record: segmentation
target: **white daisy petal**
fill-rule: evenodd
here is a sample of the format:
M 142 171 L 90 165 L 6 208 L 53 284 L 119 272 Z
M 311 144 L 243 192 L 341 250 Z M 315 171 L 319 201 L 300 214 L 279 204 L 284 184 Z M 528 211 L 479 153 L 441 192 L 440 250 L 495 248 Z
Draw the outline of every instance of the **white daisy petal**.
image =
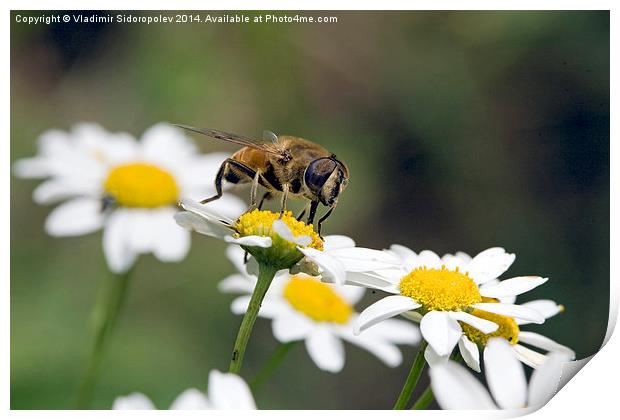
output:
M 424 338 L 439 356 L 447 356 L 451 353 L 458 341 L 462 333 L 462 329 L 456 320 L 452 319 L 449 313 L 438 311 L 431 311 L 423 316 L 420 326 L 421 333 Z
M 399 257 L 408 271 L 412 270 L 416 265 L 417 258 L 417 254 L 412 250 L 402 245 L 394 244 L 390 246 L 389 250 Z
M 218 284 L 218 290 L 223 293 L 252 293 L 254 289 L 255 284 L 254 280 L 244 275 L 240 274 L 233 274 L 228 276 L 222 280 Z
M 177 262 L 183 260 L 189 251 L 191 241 L 190 236 L 190 232 L 181 228 L 174 220 L 175 210 L 171 207 L 158 210 L 155 215 L 154 226 L 155 236 L 152 250 L 156 258 L 163 262 Z
M 437 254 L 432 251 L 428 250 L 423 250 L 418 255 L 416 264 L 420 267 L 425 266 L 430 269 L 431 268 L 440 268 L 442 264 L 441 258 Z
M 540 313 L 535 310 L 519 305 L 496 303 L 480 303 L 472 305 L 472 306 L 478 309 L 514 318 L 517 318 L 527 320 L 539 324 L 543 323 L 545 319 Z
M 68 178 L 61 179 L 55 178 L 44 182 L 37 187 L 33 193 L 33 200 L 38 204 L 49 204 L 54 203 L 74 197 L 79 196 L 87 196 L 94 197 L 98 195 L 100 187 L 87 178 L 78 179 Z M 94 180 L 95 182 L 101 180 Z
M 449 356 L 445 355 L 446 356 L 440 356 L 430 345 L 426 347 L 424 354 L 425 359 L 428 364 L 430 368 L 433 368 L 440 364 L 445 364 L 449 360 Z
M 504 409 L 517 408 L 525 407 L 527 395 L 527 383 L 524 370 L 521 364 L 513 352 L 509 343 L 504 338 L 490 338 L 484 350 L 485 375 L 492 395 L 499 406 Z
M 450 317 L 453 319 L 464 322 L 470 325 L 479 330 L 485 334 L 489 334 L 495 331 L 499 328 L 499 325 L 495 323 L 482 318 L 477 317 L 468 313 L 460 311 L 456 311 L 454 312 L 448 312 Z
M 454 270 L 458 268 L 466 267 L 466 263 L 456 256 L 447 254 L 441 258 L 442 262 L 448 270 Z
M 243 314 L 247 311 L 251 297 L 248 295 L 244 296 L 241 296 L 234 299 L 231 304 L 231 312 L 234 314 L 239 315 Z
M 266 296 L 282 297 L 285 289 L 289 282 L 292 276 L 289 270 L 283 270 L 277 271 L 271 283 Z M 306 278 L 315 278 L 304 273 L 300 273 L 295 276 Z M 255 282 L 253 277 L 254 284 Z
M 250 255 L 248 260 L 246 264 L 246 270 L 248 275 L 252 276 L 257 277 L 259 273 L 259 265 L 257 261 L 254 257 Z
M 384 298 L 367 307 L 359 316 L 354 324 L 354 331 L 356 334 L 382 321 L 400 314 L 404 312 L 419 308 L 421 305 L 419 304 L 409 297 L 397 295 L 393 295 Z
M 269 237 L 260 236 L 252 235 L 241 237 L 239 238 L 235 238 L 231 236 L 225 236 L 224 240 L 229 243 L 233 243 L 242 246 L 250 246 L 264 248 L 268 248 L 272 246 L 272 239 Z
M 166 123 L 158 123 L 147 129 L 143 134 L 140 140 L 140 157 L 146 161 L 159 163 L 165 165 L 177 166 L 196 153 L 197 149 L 194 143 L 178 128 Z
M 220 238 L 230 235 L 232 231 L 228 226 L 216 221 L 216 222 L 203 218 L 197 214 L 186 211 L 182 211 L 174 214 L 174 219 L 178 225 L 188 230 L 196 232 L 205 235 Z
M 205 180 L 214 180 L 221 165 L 226 159 L 230 157 L 230 154 L 225 152 L 211 152 L 203 155 L 194 155 L 192 160 L 183 166 L 182 175 L 183 180 L 191 184 L 195 184 L 195 188 L 205 188 Z M 230 186 L 227 184 L 222 184 L 223 187 Z M 212 183 L 208 187 L 213 188 Z
M 285 311 L 290 313 L 288 303 L 287 303 L 280 299 L 273 297 L 271 293 L 267 293 L 259 310 L 258 311 L 258 315 L 262 318 L 272 319 L 277 317 Z M 231 312 L 237 315 L 244 314 L 247 310 L 250 303 L 251 296 L 248 295 L 244 296 L 240 296 L 234 299 L 230 305 Z
M 208 400 L 215 409 L 256 409 L 255 401 L 248 386 L 240 376 L 230 373 L 222 373 L 216 370 L 212 370 L 209 375 L 208 396 Z
M 351 248 L 355 247 L 355 242 L 352 238 L 342 235 L 329 235 L 324 237 L 324 250 L 327 251 L 333 250 L 341 248 Z
M 535 310 L 541 314 L 545 319 L 551 318 L 559 313 L 563 310 L 563 306 L 558 304 L 552 300 L 541 299 L 520 304 L 523 306 Z M 524 320 L 516 319 L 514 320 L 520 325 L 530 324 L 530 322 Z
M 446 364 L 440 364 L 430 369 L 431 382 L 433 393 L 440 407 L 444 409 L 456 410 L 469 409 L 496 409 L 496 407 L 487 391 L 481 383 L 473 377 L 467 369 L 457 363 L 449 360 Z
M 31 158 L 26 158 L 18 160 L 14 163 L 12 168 L 16 177 L 21 178 L 44 178 L 53 175 L 49 162 L 49 158 L 43 157 L 35 157 Z
M 291 230 L 288 225 L 281 220 L 275 220 L 272 225 L 272 229 L 280 236 L 287 241 L 294 243 L 299 246 L 305 247 L 310 245 L 312 243 L 312 239 L 309 235 L 305 235 L 295 236 Z
M 349 328 L 337 328 L 338 335 L 345 340 L 366 350 L 379 359 L 389 367 L 396 367 L 402 363 L 402 355 L 397 346 L 382 337 L 375 335 L 373 330 L 384 324 L 382 323 L 359 335 L 353 334 Z
M 543 364 L 546 359 L 546 356 L 530 349 L 520 344 L 516 344 L 511 347 L 519 361 L 532 368 L 536 369 Z
M 351 285 L 331 285 L 331 286 L 339 296 L 343 298 L 346 302 L 353 306 L 359 302 L 364 296 L 367 288 Z
M 504 297 L 500 297 L 496 299 L 498 299 L 500 303 L 509 304 L 515 304 L 516 300 L 517 300 L 517 296 L 508 296 Z M 517 321 L 516 319 L 515 321 Z
M 460 353 L 463 359 L 468 366 L 475 371 L 479 373 L 481 371 L 480 367 L 479 352 L 477 345 L 471 341 L 464 335 L 459 339 L 458 344 Z
M 237 220 L 247 209 L 247 204 L 238 197 L 231 194 L 225 194 L 220 198 L 212 202 L 208 203 L 209 209 L 213 212 L 224 217 L 228 220 Z M 199 197 L 208 197 L 214 194 L 210 192 L 206 194 L 200 194 Z
M 139 158 L 137 154 L 138 148 L 138 144 L 130 134 L 121 132 L 109 132 L 98 124 L 92 123 L 77 123 L 72 128 L 71 136 L 73 137 L 74 143 L 68 151 L 74 153 L 78 152 L 83 156 L 85 153 L 89 163 L 99 162 L 103 161 L 107 165 L 115 165 L 121 163 L 125 163 L 129 160 L 135 160 Z
M 258 316 L 271 319 L 279 315 L 283 308 L 284 302 L 274 299 L 267 295 L 263 300 L 262 304 L 259 310 Z M 250 302 L 251 296 L 246 294 L 245 296 L 241 296 L 234 299 L 231 304 L 231 312 L 237 315 L 243 314 L 246 312 Z
M 563 352 L 571 359 L 575 359 L 575 352 L 571 349 L 548 338 L 540 334 L 534 332 L 524 331 L 520 331 L 519 336 L 519 342 L 525 343 L 539 348 L 551 352 Z
M 300 340 L 303 339 L 309 335 L 314 327 L 314 323 L 305 316 L 291 311 L 287 311 L 286 315 L 276 316 L 272 323 L 272 331 L 275 338 L 279 341 L 283 343 Z
M 126 272 L 133 264 L 137 257 L 136 252 L 131 248 L 128 233 L 131 222 L 131 214 L 124 209 L 116 209 L 110 216 L 106 222 L 103 232 L 103 246 L 104 252 L 108 265 L 113 272 L 118 273 Z
M 463 262 L 468 263 L 472 260 L 472 257 L 468 254 L 464 252 L 459 251 L 455 253 L 455 256 L 462 260 Z
M 567 355 L 560 353 L 553 353 L 548 356 L 546 360 L 538 369 L 534 370 L 530 379 L 528 394 L 528 406 L 533 407 L 540 407 L 546 404 L 555 394 L 558 390 L 562 373 L 562 367 L 568 360 Z
M 183 199 L 178 203 L 183 209 L 187 211 L 197 215 L 213 223 L 219 224 L 232 225 L 233 223 L 232 219 L 221 214 L 216 211 L 209 205 L 204 205 L 190 199 Z
M 210 409 L 211 407 L 207 398 L 204 393 L 194 388 L 186 390 L 179 395 L 173 402 L 170 407 L 171 410 L 203 410 Z
M 326 252 L 331 256 L 339 260 L 344 266 L 346 271 L 355 272 L 361 272 L 378 270 L 399 267 L 400 263 L 399 259 L 390 253 L 385 251 L 381 251 L 367 248 L 356 247 L 354 248 L 340 248 Z
M 50 213 L 45 222 L 45 229 L 48 234 L 52 236 L 77 236 L 87 234 L 96 231 L 102 227 L 104 219 L 101 209 L 101 202 L 92 198 L 75 198 L 58 206 Z
M 364 334 L 372 334 L 373 337 L 380 337 L 396 344 L 405 344 L 414 345 L 421 341 L 421 335 L 419 329 L 410 322 L 399 319 L 387 319 L 367 329 Z
M 503 248 L 497 247 L 493 248 L 490 248 L 476 255 L 469 263 L 468 268 L 469 273 L 477 284 L 481 284 L 498 277 L 508 269 L 515 259 L 515 255 L 507 253 Z
M 495 278 L 484 283 L 484 287 L 488 287 L 498 285 L 500 283 L 500 279 Z
M 242 248 L 232 245 L 227 247 L 226 252 L 227 257 L 233 264 L 239 273 L 246 275 L 247 271 L 246 265 L 244 261 L 245 256 L 245 252 Z
M 421 321 L 423 317 L 423 315 L 418 312 L 414 311 L 409 311 L 401 314 L 402 317 L 409 320 L 419 324 Z
M 549 279 L 535 276 L 524 276 L 522 277 L 517 277 L 501 281 L 498 284 L 492 285 L 485 284 L 480 287 L 481 296 L 497 298 L 503 297 L 516 296 L 531 290 L 545 283 Z
M 114 410 L 155 410 L 156 408 L 150 399 L 145 395 L 141 393 L 133 393 L 126 396 L 118 397 L 114 400 L 112 408 Z
M 129 249 L 136 253 L 148 253 L 153 251 L 157 240 L 158 223 L 157 216 L 157 210 L 140 208 L 121 208 L 126 215 L 126 230 L 125 235 L 127 239 Z
M 307 350 L 311 358 L 319 368 L 326 371 L 335 373 L 341 371 L 344 366 L 345 359 L 344 350 L 344 346 L 341 340 L 336 336 L 325 326 L 320 326 L 312 331 L 305 341 Z
M 329 255 L 329 254 L 310 247 L 298 247 L 299 251 L 303 253 L 305 257 L 317 265 L 321 271 L 322 281 L 329 282 L 341 285 L 345 283 L 346 277 L 345 269 L 342 263 L 337 259 Z
M 345 284 L 370 288 L 381 289 L 381 290 L 394 288 L 395 291 L 392 293 L 398 293 L 398 291 L 393 283 L 390 279 L 384 277 L 377 274 L 371 273 L 346 272 L 346 279 Z

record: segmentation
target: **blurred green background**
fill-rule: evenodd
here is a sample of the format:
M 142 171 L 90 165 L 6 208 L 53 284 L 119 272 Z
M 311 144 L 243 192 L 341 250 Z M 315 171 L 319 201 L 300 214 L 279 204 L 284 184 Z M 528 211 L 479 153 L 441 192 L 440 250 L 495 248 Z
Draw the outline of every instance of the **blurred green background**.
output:
M 13 11 L 11 34 L 11 161 L 36 154 L 36 137 L 49 128 L 67 129 L 77 121 L 95 121 L 112 131 L 128 131 L 138 136 L 155 122 L 166 121 L 216 128 L 258 137 L 263 129 L 310 138 L 338 154 L 350 167 L 351 183 L 323 232 L 349 234 L 362 246 L 381 248 L 398 242 L 418 251 L 429 248 L 441 254 L 461 250 L 474 254 L 491 246 L 502 246 L 518 256 L 508 275 L 539 274 L 552 279 L 524 299 L 551 298 L 566 305 L 566 313 L 532 329 L 574 348 L 581 359 L 599 349 L 606 329 L 609 295 L 609 13 L 605 12 L 328 12 L 303 14 L 338 16 L 338 24 L 80 24 L 25 25 L 15 23 Z M 77 238 L 50 238 L 42 230 L 49 209 L 34 204 L 30 198 L 37 181 L 11 179 L 11 408 L 70 408 L 91 344 L 89 315 L 107 275 L 99 233 Z M 163 264 L 149 256 L 140 258 L 122 319 L 106 358 L 94 406 L 107 409 L 115 396 L 137 391 L 146 393 L 162 409 L 189 386 L 205 388 L 209 369 L 225 370 L 240 318 L 229 313 L 230 295 L 221 296 L 215 284 L 234 269 L 223 257 L 225 243 L 194 234 L 190 255 L 180 264 Z M 321 372 L 311 362 L 303 346 L 296 346 L 271 381 L 256 396 L 259 408 L 390 408 L 404 380 L 415 349 L 405 348 L 405 365 L 391 370 L 365 352 L 347 344 L 345 370 L 337 375 Z M 246 358 L 245 377 L 251 377 L 277 346 L 268 321 L 259 320 Z M 198 138 L 204 152 L 236 148 Z M 360 309 L 377 298 L 369 294 Z

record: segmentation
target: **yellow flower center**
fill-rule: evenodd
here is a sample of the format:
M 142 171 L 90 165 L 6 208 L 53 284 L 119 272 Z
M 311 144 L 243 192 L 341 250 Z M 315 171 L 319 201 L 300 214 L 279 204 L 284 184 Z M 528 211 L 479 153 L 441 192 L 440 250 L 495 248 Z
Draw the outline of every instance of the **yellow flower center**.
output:
M 401 279 L 399 286 L 401 295 L 410 297 L 422 305 L 423 309 L 427 311 L 439 310 L 442 311 L 457 311 L 467 309 L 470 305 L 481 302 L 482 300 L 478 287 L 468 274 L 459 272 L 458 268 L 454 270 L 448 270 L 443 265 L 441 269 L 428 269 L 425 267 L 415 269 Z
M 348 303 L 329 286 L 312 277 L 300 276 L 293 276 L 285 286 L 283 295 L 293 307 L 315 321 L 322 322 L 330 322 L 342 324 L 346 324 L 351 316 L 353 309 Z
M 177 201 L 179 193 L 179 189 L 173 176 L 168 172 L 156 166 L 145 163 L 132 163 L 116 166 L 110 171 L 104 183 L 104 190 L 115 199 L 118 205 L 128 207 L 154 208 L 172 204 Z
M 255 209 L 240 216 L 233 226 L 235 232 L 233 236 L 237 238 L 248 236 L 257 236 L 270 237 L 272 241 L 272 246 L 268 248 L 263 248 L 252 246 L 243 247 L 260 262 L 276 267 L 280 269 L 289 268 L 303 258 L 303 254 L 297 249 L 298 245 L 285 239 L 273 230 L 273 223 L 279 219 L 286 224 L 291 231 L 294 237 L 304 236 L 308 236 L 312 239 L 308 246 L 319 250 L 323 250 L 323 242 L 319 235 L 315 232 L 312 225 L 308 225 L 295 219 L 290 211 L 284 212 L 280 218 L 280 213 Z
M 273 241 L 283 241 L 295 248 L 296 244 L 285 240 L 272 229 L 273 222 L 280 218 L 280 213 L 276 213 L 269 211 L 263 211 L 256 209 L 240 216 L 234 227 L 238 237 L 254 235 L 271 237 Z M 308 225 L 295 219 L 290 211 L 285 211 L 281 219 L 291 230 L 294 236 L 301 236 L 306 235 L 311 237 L 312 241 L 309 246 L 319 250 L 323 250 L 323 242 L 319 236 L 313 229 L 312 224 Z
M 485 346 L 488 340 L 493 337 L 501 337 L 506 339 L 511 344 L 516 344 L 518 341 L 518 337 L 520 330 L 517 324 L 513 318 L 484 311 L 478 309 L 474 309 L 471 314 L 479 318 L 485 319 L 496 323 L 499 327 L 497 330 L 489 334 L 484 334 L 479 330 L 463 322 L 459 322 L 466 336 L 473 342 L 481 346 Z M 492 301 L 490 298 L 488 301 Z

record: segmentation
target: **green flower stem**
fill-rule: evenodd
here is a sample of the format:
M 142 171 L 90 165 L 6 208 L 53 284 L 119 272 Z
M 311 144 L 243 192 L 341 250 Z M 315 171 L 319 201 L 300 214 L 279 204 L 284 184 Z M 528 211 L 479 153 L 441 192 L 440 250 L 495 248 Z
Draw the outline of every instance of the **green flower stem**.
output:
M 414 360 L 410 371 L 400 394 L 393 408 L 395 410 L 401 410 L 405 408 L 420 377 L 425 364 L 424 352 L 427 346 L 427 341 L 422 340 L 415 359 Z
M 414 404 L 411 408 L 413 410 L 423 410 L 427 408 L 430 403 L 434 400 L 434 396 L 431 385 L 429 384 L 422 394 Z
M 125 301 L 130 280 L 133 269 L 125 273 L 113 275 L 108 281 L 107 289 L 102 299 L 100 299 L 93 313 L 94 335 L 94 344 L 86 370 L 79 387 L 77 401 L 77 408 L 82 409 L 86 409 L 90 408 L 95 387 L 104 353 Z
M 258 372 L 250 383 L 250 388 L 254 394 L 261 386 L 273 373 L 288 353 L 295 345 L 298 341 L 292 341 L 285 343 L 280 343 L 271 357 L 263 367 Z
M 434 400 L 434 396 L 431 385 L 429 384 L 422 394 L 410 409 L 415 410 L 422 410 L 427 408 L 430 403 Z M 457 362 L 463 361 L 460 352 L 457 350 L 450 358 Z
M 255 322 L 264 297 L 278 269 L 276 267 L 259 262 L 259 272 L 258 279 L 246 312 L 244 316 L 240 327 L 236 339 L 229 368 L 230 373 L 238 373 L 240 372 L 246 348 Z

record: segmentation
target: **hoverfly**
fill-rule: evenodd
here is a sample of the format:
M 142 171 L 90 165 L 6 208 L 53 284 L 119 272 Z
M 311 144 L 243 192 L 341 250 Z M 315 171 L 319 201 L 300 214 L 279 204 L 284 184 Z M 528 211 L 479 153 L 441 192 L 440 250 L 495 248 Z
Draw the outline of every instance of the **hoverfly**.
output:
M 310 201 L 298 217 L 299 221 L 309 210 L 307 224 L 313 223 L 319 203 L 329 207 L 328 211 L 319 219 L 316 231 L 320 234 L 322 224 L 331 214 L 337 205 L 339 196 L 348 184 L 349 174 L 347 166 L 333 154 L 314 142 L 294 136 L 279 136 L 269 131 L 263 132 L 263 140 L 257 140 L 226 132 L 205 128 L 196 128 L 184 125 L 177 125 L 178 127 L 221 140 L 245 146 L 223 162 L 215 178 L 216 195 L 202 200 L 203 204 L 219 199 L 222 195 L 222 180 L 235 184 L 251 183 L 250 209 L 256 208 L 261 209 L 264 202 L 276 195 L 281 194 L 281 214 L 285 211 L 288 197 L 304 197 Z M 257 205 L 257 194 L 259 184 L 267 190 Z

